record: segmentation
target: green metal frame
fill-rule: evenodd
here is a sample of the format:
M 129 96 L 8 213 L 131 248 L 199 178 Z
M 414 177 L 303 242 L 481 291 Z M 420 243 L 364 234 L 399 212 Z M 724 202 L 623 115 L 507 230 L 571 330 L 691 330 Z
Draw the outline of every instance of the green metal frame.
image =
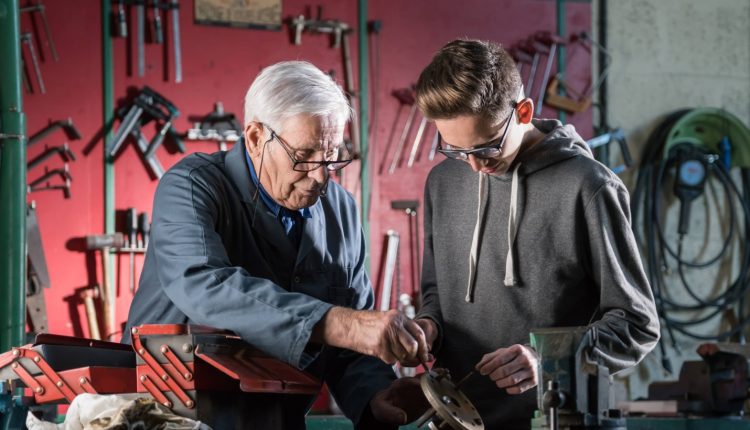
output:
M 360 136 L 361 172 L 360 185 L 360 200 L 361 220 L 365 239 L 368 246 L 365 261 L 365 270 L 370 271 L 370 255 L 369 251 L 370 237 L 370 227 L 368 217 L 370 201 L 367 197 L 370 191 L 369 174 L 369 119 L 368 98 L 369 90 L 368 69 L 368 53 L 367 12 L 368 4 L 367 0 L 358 0 L 358 32 L 359 78 Z
M 0 200 L 2 207 L 0 211 L 0 281 L 0 352 L 8 350 L 23 343 L 25 334 L 26 223 L 26 120 L 22 106 L 19 12 L 18 0 L 0 0 L 0 50 L 3 54 L 0 67 Z
M 104 129 L 102 146 L 104 170 L 104 212 L 105 234 L 111 234 L 115 232 L 115 176 L 114 161 L 108 154 L 107 149 L 112 139 L 112 129 L 114 121 L 114 89 L 112 44 L 110 27 L 111 1 L 107 0 L 102 0 L 102 13 L 101 17 L 102 27 L 102 68 L 103 102 L 102 108 Z M 111 268 L 114 264 L 114 255 L 105 255 L 106 263 Z M 114 285 L 115 279 L 112 270 L 108 270 L 109 276 L 108 285 Z

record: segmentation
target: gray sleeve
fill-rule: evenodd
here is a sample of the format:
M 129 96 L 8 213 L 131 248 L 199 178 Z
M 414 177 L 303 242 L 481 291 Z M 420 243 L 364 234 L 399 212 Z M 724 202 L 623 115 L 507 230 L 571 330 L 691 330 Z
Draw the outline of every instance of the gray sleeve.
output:
M 439 293 L 437 284 L 433 245 L 432 214 L 432 202 L 429 187 L 429 178 L 425 188 L 424 201 L 424 247 L 421 286 L 422 298 L 421 308 L 414 319 L 425 318 L 432 320 L 436 325 L 438 330 L 438 334 L 432 348 L 433 353 L 438 352 L 442 343 L 443 331 L 443 321 L 439 299 Z
M 628 192 L 620 181 L 607 180 L 593 195 L 585 207 L 592 275 L 600 290 L 599 319 L 590 325 L 590 336 L 595 341 L 588 359 L 607 366 L 613 373 L 636 364 L 653 349 L 660 336 L 660 326 L 652 292 L 643 267 L 631 226 Z
M 214 228 L 221 210 L 210 187 L 189 175 L 168 172 L 161 180 L 155 196 L 151 243 L 156 261 L 157 275 L 164 294 L 194 323 L 234 331 L 246 341 L 274 357 L 300 368 L 305 367 L 314 357 L 304 351 L 315 325 L 332 306 L 305 294 L 289 292 L 269 280 L 252 276 L 243 268 L 232 265 L 220 236 Z

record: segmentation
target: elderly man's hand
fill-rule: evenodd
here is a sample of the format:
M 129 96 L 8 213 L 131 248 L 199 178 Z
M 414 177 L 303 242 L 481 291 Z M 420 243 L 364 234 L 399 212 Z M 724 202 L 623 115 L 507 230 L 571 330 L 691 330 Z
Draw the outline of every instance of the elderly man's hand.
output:
M 538 356 L 535 350 L 527 346 L 517 344 L 506 348 L 501 348 L 493 352 L 484 355 L 476 367 L 480 374 L 488 376 L 499 388 L 504 389 L 510 394 L 520 394 L 536 386 L 539 380 L 538 369 Z
M 329 345 L 345 348 L 365 354 L 377 357 L 390 365 L 398 361 L 406 365 L 422 360 L 426 362 L 430 360 L 425 334 L 420 326 L 400 312 L 392 310 L 386 312 L 374 311 L 357 311 L 341 307 L 333 307 L 316 326 L 313 333 L 313 339 Z
M 430 406 L 421 389 L 419 379 L 414 377 L 397 379 L 387 388 L 377 393 L 370 402 L 370 407 L 372 414 L 377 421 L 384 424 L 397 425 L 403 425 L 412 422 L 421 416 Z

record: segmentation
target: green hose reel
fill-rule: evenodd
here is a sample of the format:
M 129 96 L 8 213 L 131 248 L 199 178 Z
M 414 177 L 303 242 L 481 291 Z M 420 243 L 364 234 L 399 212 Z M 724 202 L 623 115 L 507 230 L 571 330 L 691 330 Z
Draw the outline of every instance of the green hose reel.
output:
M 734 115 L 722 109 L 714 108 L 696 108 L 686 114 L 676 122 L 669 132 L 664 149 L 664 159 L 668 158 L 670 149 L 678 143 L 688 143 L 702 147 L 711 152 L 717 154 L 721 154 L 721 140 L 728 135 L 731 149 L 731 167 L 750 168 L 750 129 Z

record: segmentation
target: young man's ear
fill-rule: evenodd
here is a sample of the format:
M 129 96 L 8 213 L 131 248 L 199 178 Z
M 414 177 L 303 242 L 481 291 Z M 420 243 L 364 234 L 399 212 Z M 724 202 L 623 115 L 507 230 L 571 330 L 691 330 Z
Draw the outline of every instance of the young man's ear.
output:
M 516 109 L 517 111 L 517 116 L 520 123 L 525 124 L 530 123 L 533 117 L 534 109 L 534 104 L 531 98 L 528 97 L 518 102 Z
M 253 121 L 248 124 L 244 130 L 245 144 L 246 149 L 251 156 L 258 156 L 262 148 L 263 130 L 263 126 L 258 122 Z

